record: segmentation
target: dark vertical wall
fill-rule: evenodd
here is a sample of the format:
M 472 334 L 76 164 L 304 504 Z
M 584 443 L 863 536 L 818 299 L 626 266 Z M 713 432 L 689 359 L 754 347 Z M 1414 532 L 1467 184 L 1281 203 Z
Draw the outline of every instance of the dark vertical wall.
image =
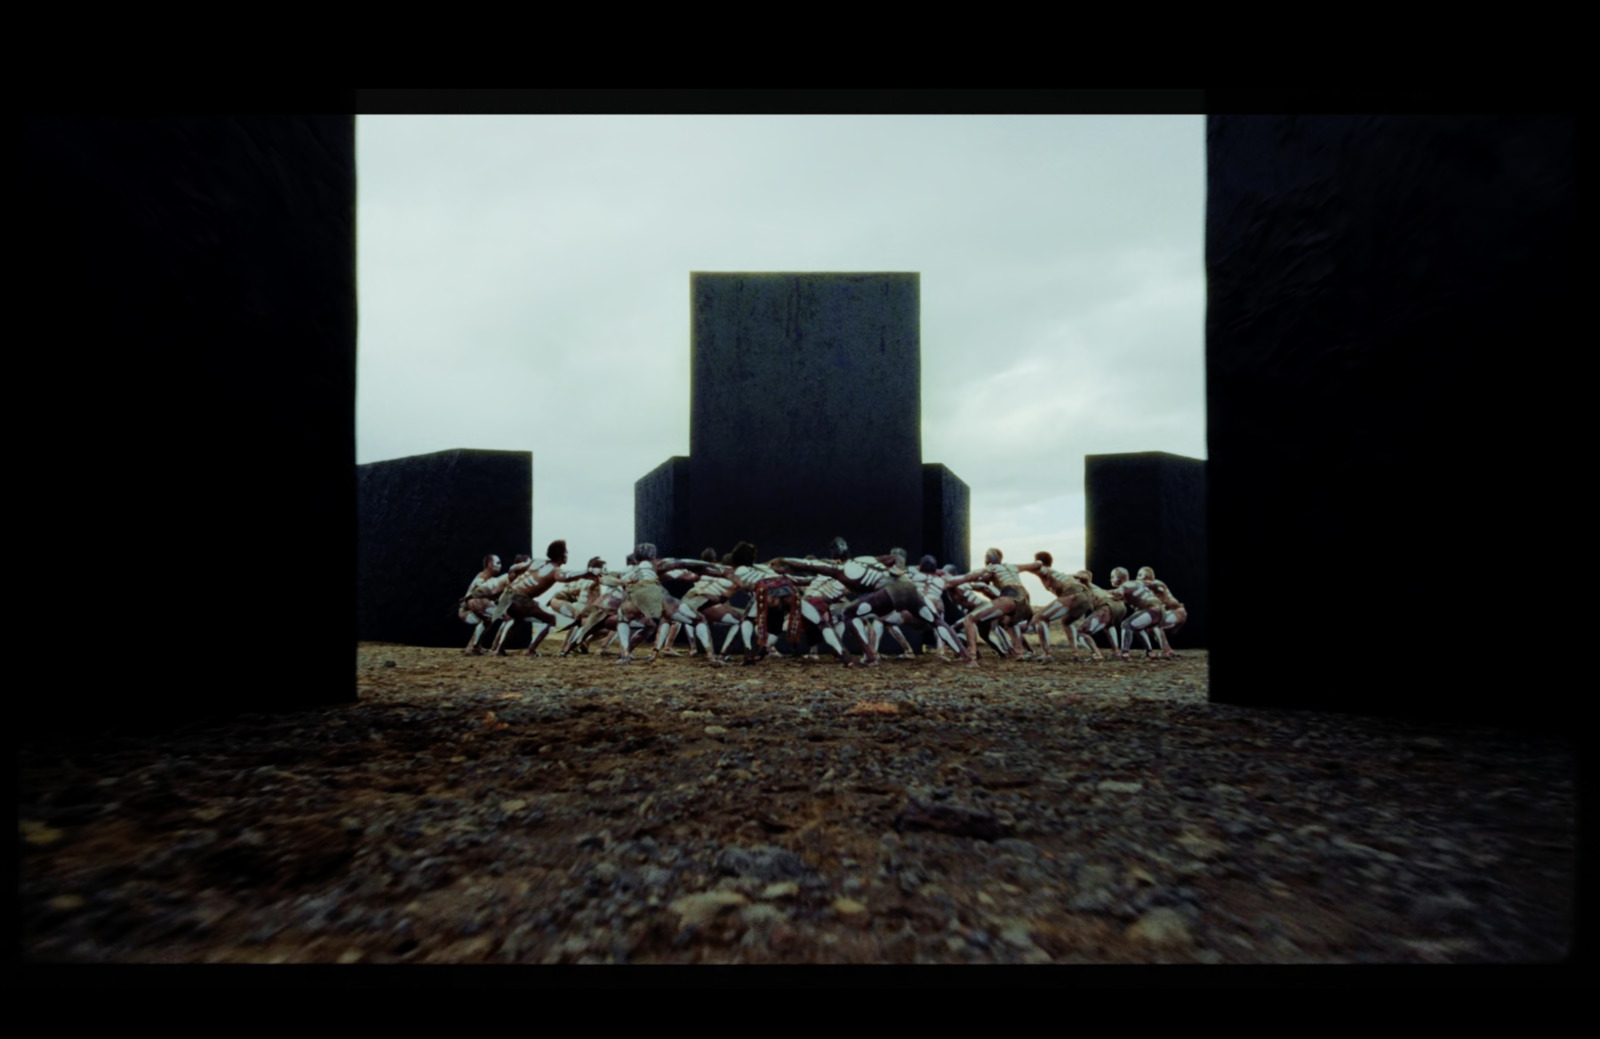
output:
M 1109 588 L 1112 569 L 1125 566 L 1132 577 L 1142 566 L 1150 566 L 1184 604 L 1190 616 L 1183 629 L 1172 639 L 1175 649 L 1209 646 L 1209 609 L 1207 549 L 1206 461 L 1160 452 L 1086 456 L 1085 467 L 1087 565 L 1098 585 Z
M 755 540 L 762 556 L 815 553 L 834 535 L 846 537 L 853 550 L 877 552 L 916 541 L 923 530 L 920 431 L 919 275 L 912 273 L 816 273 L 796 274 L 692 273 L 691 543 L 725 549 L 741 539 Z
M 1548 442 L 1539 407 L 1555 412 L 1561 374 L 1545 365 L 1581 338 L 1573 311 L 1574 119 L 1566 117 L 1212 117 L 1208 123 L 1207 362 L 1214 630 L 1211 695 L 1225 702 L 1389 713 L 1549 719 L 1573 710 L 1566 696 L 1515 696 L 1511 643 L 1492 649 L 1472 634 L 1468 617 L 1489 617 L 1468 588 L 1534 577 L 1506 570 L 1527 538 L 1562 546 L 1573 535 L 1535 505 L 1541 493 L 1523 483 L 1534 446 Z M 1261 638 L 1264 581 L 1284 581 L 1324 619 L 1304 629 Z M 1393 626 L 1342 627 L 1363 615 L 1424 625 L 1401 637 Z M 1377 670 L 1376 658 L 1398 650 L 1411 665 Z
M 484 555 L 499 554 L 506 569 L 519 552 L 543 559 L 545 545 L 532 545 L 532 453 L 457 449 L 358 466 L 360 535 L 359 638 L 365 640 L 440 647 L 465 646 L 472 629 L 457 617 L 458 601 L 481 566 Z
M 921 553 L 935 555 L 941 567 L 954 562 L 963 573 L 968 570 L 970 559 L 970 492 L 967 485 L 942 464 L 926 463 L 923 467 L 923 497 L 924 517 Z
M 674 456 L 637 481 L 635 487 L 635 544 L 647 542 L 655 544 L 662 557 L 696 558 L 705 546 L 690 544 L 689 484 L 690 476 L 690 462 L 688 456 Z M 719 553 L 731 549 L 731 545 L 717 546 Z
M 25 718 L 67 714 L 82 723 L 186 717 L 210 711 L 299 706 L 354 698 L 349 655 L 355 626 L 350 601 L 355 572 L 354 435 L 356 319 L 354 119 L 348 116 L 26 118 L 22 134 L 18 300 L 29 351 L 61 361 L 59 377 L 43 386 L 47 419 L 29 437 L 49 458 L 78 449 L 80 505 L 69 505 L 70 489 L 47 512 L 52 547 L 105 577 L 98 590 L 114 595 L 113 622 L 94 626 L 69 651 L 105 653 L 140 665 L 136 697 L 125 682 L 87 682 L 70 697 L 30 698 L 18 707 Z

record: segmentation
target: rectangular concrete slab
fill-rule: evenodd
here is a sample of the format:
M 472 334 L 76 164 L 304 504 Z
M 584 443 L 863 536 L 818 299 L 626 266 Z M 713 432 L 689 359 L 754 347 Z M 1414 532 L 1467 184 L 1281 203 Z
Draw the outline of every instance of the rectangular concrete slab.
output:
M 941 567 L 953 562 L 962 573 L 968 572 L 970 559 L 970 491 L 967 485 L 944 465 L 926 462 L 923 466 L 923 501 L 924 517 L 921 553 L 934 555 Z
M 365 640 L 438 647 L 465 646 L 473 630 L 456 617 L 457 602 L 481 567 L 484 555 L 499 554 L 506 569 L 519 552 L 542 559 L 545 546 L 532 546 L 532 452 L 455 449 L 357 466 L 359 498 L 359 638 Z
M 697 557 L 703 547 L 690 544 L 690 502 L 689 495 L 690 465 L 688 456 L 674 456 L 637 481 L 635 487 L 635 544 L 648 542 L 656 545 L 662 557 Z
M 180 116 L 25 118 L 22 133 L 17 295 L 30 349 L 66 359 L 59 385 L 76 434 L 62 437 L 58 421 L 30 449 L 65 451 L 87 437 L 94 475 L 84 482 L 86 510 L 54 503 L 40 517 L 72 551 L 119 559 L 117 586 L 128 591 L 108 646 L 121 658 L 161 653 L 160 674 L 131 697 L 121 683 L 87 683 L 70 697 L 22 696 L 17 711 L 101 724 L 143 723 L 226 711 L 288 709 L 355 698 L 349 653 L 356 622 L 350 594 L 355 582 L 355 141 L 352 115 L 320 116 Z M 217 613 L 191 584 L 195 574 L 225 574 L 227 607 Z M 301 110 L 343 112 L 349 98 L 331 102 Z
M 690 474 L 691 542 L 725 552 L 738 540 L 755 540 L 760 556 L 816 553 L 834 535 L 844 536 L 854 551 L 881 552 L 896 544 L 915 550 L 923 530 L 920 430 L 920 278 L 916 273 L 700 273 L 691 274 L 692 381 Z
M 1109 589 L 1111 571 L 1120 565 L 1135 576 L 1140 568 L 1149 565 L 1187 609 L 1189 618 L 1181 632 L 1171 638 L 1175 649 L 1207 647 L 1209 635 L 1206 478 L 1206 461 L 1162 452 L 1086 456 L 1085 467 L 1087 565 L 1098 585 Z
M 1520 543 L 1537 539 L 1553 572 L 1585 541 L 1551 511 L 1564 497 L 1523 481 L 1534 449 L 1548 441 L 1540 415 L 1558 415 L 1564 378 L 1547 359 L 1581 337 L 1574 304 L 1575 120 L 1569 116 L 1215 116 L 1208 119 L 1207 279 L 1207 381 L 1213 597 L 1212 697 L 1259 706 L 1504 720 L 1557 717 L 1576 697 L 1508 697 L 1520 682 L 1513 643 L 1491 650 L 1454 619 L 1405 632 L 1370 625 L 1423 617 L 1433 605 L 1463 601 L 1462 584 L 1535 579 Z M 1286 601 L 1310 606 L 1319 621 L 1266 636 L 1264 622 L 1287 609 L 1263 595 L 1265 582 L 1294 589 Z M 1429 588 L 1419 599 L 1373 599 L 1374 588 Z

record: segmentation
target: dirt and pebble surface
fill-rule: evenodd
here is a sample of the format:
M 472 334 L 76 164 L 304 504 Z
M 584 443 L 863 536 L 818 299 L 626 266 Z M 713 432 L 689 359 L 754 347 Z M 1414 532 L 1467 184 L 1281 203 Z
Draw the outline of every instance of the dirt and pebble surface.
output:
M 1208 703 L 1205 653 L 1171 661 L 945 664 L 929 656 L 860 670 L 790 659 L 716 669 L 686 657 L 618 668 L 602 657 L 465 657 L 458 651 L 362 643 L 354 656 L 360 702 L 290 715 L 202 723 L 156 738 L 103 736 L 22 748 L 18 837 L 23 957 L 32 962 L 591 963 L 1424 963 L 1561 961 L 1571 946 L 1575 866 L 1574 748 L 1564 738 L 1460 726 L 1243 709 Z

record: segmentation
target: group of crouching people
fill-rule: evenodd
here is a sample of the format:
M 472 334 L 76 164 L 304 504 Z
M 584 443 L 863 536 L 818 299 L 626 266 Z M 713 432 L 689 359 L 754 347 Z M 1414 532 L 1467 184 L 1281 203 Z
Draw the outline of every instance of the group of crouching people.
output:
M 1094 638 L 1102 634 L 1116 657 L 1129 660 L 1135 635 L 1143 638 L 1147 656 L 1176 657 L 1167 637 L 1184 627 L 1187 610 L 1147 566 L 1131 581 L 1125 568 L 1112 570 L 1110 589 L 1095 586 L 1088 570 L 1067 574 L 1053 569 L 1050 552 L 1038 552 L 1030 563 L 1006 564 L 999 549 L 988 549 L 983 567 L 965 574 L 925 554 L 913 570 L 902 548 L 880 556 L 851 556 L 842 537 L 829 544 L 826 557 L 779 557 L 760 564 L 754 545 L 744 541 L 720 559 L 709 547 L 696 560 L 659 558 L 654 544 L 640 544 L 620 571 L 608 570 L 604 559 L 593 557 L 584 568 L 567 568 L 566 542 L 552 541 L 542 562 L 519 555 L 504 574 L 499 556 L 490 555 L 459 602 L 459 618 L 475 627 L 465 651 L 476 655 L 487 628 L 499 624 L 488 652 L 504 655 L 507 638 L 519 622 L 529 621 L 533 632 L 526 652 L 533 656 L 551 632 L 565 634 L 560 656 L 581 652 L 605 637 L 621 648 L 615 664 L 630 663 L 634 651 L 654 636 L 649 661 L 671 650 L 681 629 L 691 632 L 691 655 L 703 654 L 714 666 L 725 663 L 735 638 L 742 640 L 747 665 L 777 652 L 781 631 L 808 656 L 827 648 L 847 667 L 857 664 L 845 644 L 853 631 L 865 666 L 878 665 L 880 640 L 886 629 L 909 657 L 915 654 L 903 628 L 932 633 L 939 656 L 976 665 L 980 637 L 1002 658 L 1022 660 L 1035 657 L 1027 635 L 1038 634 L 1040 659 L 1051 660 L 1050 625 L 1060 620 L 1077 656 L 1080 649 L 1096 660 L 1105 659 Z M 1055 599 L 1035 609 L 1022 583 L 1022 573 L 1032 573 Z M 668 593 L 662 579 L 692 583 L 681 599 Z M 749 598 L 743 610 L 731 603 L 742 592 Z M 557 591 L 545 604 L 538 600 L 554 587 Z M 720 651 L 713 632 L 721 627 Z

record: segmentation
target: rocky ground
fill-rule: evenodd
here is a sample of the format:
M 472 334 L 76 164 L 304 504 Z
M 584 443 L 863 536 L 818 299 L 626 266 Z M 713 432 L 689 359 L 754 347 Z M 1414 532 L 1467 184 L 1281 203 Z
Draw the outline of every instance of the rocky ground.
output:
M 1205 653 L 1171 661 L 945 664 L 927 657 L 848 672 L 831 663 L 781 660 L 717 670 L 687 658 L 618 668 L 597 657 L 465 657 L 458 651 L 362 643 L 355 655 L 358 704 L 197 725 L 159 738 L 93 737 L 21 750 L 19 844 L 23 957 L 31 962 L 622 963 L 1420 963 L 1561 961 L 1571 946 L 1575 869 L 1574 750 L 1569 740 L 1514 732 L 1208 704 Z

